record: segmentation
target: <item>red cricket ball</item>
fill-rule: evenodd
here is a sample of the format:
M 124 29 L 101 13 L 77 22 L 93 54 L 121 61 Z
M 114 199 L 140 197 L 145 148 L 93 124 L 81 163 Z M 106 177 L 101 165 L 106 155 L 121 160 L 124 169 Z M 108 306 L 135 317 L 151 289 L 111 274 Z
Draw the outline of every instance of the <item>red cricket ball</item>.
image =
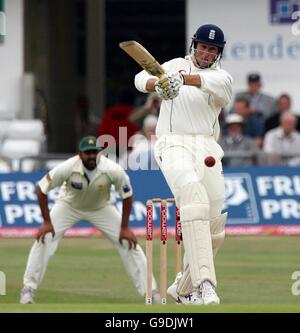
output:
M 216 162 L 214 157 L 210 156 L 206 157 L 204 161 L 206 166 L 208 167 L 212 167 L 214 166 Z

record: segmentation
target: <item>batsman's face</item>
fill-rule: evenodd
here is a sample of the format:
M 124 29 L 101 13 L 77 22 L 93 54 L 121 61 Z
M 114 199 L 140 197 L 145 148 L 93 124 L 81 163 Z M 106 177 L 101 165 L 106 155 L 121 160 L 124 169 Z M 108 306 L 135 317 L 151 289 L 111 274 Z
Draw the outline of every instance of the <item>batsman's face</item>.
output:
M 90 170 L 94 170 L 96 168 L 97 164 L 97 156 L 99 152 L 96 150 L 88 150 L 90 151 L 81 152 L 79 153 L 80 159 L 81 157 L 82 162 L 86 169 Z
M 200 68 L 207 68 L 216 60 L 219 53 L 219 49 L 215 46 L 199 43 L 198 42 L 194 52 L 195 59 Z

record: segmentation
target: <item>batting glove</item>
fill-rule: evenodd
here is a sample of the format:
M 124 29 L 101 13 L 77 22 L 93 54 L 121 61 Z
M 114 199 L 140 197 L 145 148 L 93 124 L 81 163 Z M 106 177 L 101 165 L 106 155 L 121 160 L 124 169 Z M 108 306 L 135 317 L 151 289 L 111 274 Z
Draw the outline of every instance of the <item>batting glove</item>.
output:
M 167 89 L 161 88 L 158 84 L 157 86 L 156 84 L 155 89 L 160 98 L 164 100 L 170 100 L 174 98 L 178 95 L 179 91 L 176 94 L 174 91 Z
M 184 84 L 184 80 L 183 75 L 178 72 L 173 72 L 175 73 L 168 73 L 162 76 L 156 83 L 155 87 L 156 91 L 162 99 L 172 99 L 178 96 L 180 88 Z

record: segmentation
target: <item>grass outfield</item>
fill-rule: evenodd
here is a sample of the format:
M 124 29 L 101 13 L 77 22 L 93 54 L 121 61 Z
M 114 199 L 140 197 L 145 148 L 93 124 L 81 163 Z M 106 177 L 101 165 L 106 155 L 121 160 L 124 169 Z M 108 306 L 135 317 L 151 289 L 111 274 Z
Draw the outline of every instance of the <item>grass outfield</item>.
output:
M 300 271 L 300 237 L 228 237 L 216 259 L 216 268 L 218 279 L 218 293 L 223 304 L 219 306 L 197 307 L 173 305 L 171 298 L 166 306 L 155 305 L 151 306 L 144 305 L 144 299 L 138 295 L 123 267 L 117 253 L 106 239 L 93 238 L 85 239 L 63 239 L 55 256 L 51 259 L 46 276 L 36 296 L 36 305 L 18 305 L 19 293 L 22 283 L 22 278 L 32 240 L 28 239 L 0 239 L 0 271 L 5 272 L 7 281 L 6 296 L 0 296 L 0 312 L 127 312 L 236 312 L 300 312 L 300 296 L 294 296 L 291 292 L 292 282 L 291 276 L 294 271 Z M 174 241 L 170 240 L 168 246 L 168 277 L 170 284 L 174 277 Z M 155 273 L 158 280 L 159 266 L 158 241 L 155 247 Z M 140 240 L 142 247 L 144 242 Z

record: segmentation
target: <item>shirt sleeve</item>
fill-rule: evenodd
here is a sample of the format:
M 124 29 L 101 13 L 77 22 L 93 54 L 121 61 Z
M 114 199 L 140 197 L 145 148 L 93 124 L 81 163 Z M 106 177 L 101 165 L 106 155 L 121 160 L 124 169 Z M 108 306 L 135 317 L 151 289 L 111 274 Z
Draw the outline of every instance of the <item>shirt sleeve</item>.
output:
M 157 78 L 154 76 L 152 76 L 148 74 L 145 70 L 144 70 L 140 72 L 135 76 L 135 80 L 134 82 L 135 86 L 140 92 L 147 93 L 146 86 L 147 81 L 151 78 Z
M 120 165 L 117 170 L 114 170 L 112 180 L 113 178 L 113 183 L 115 186 L 116 191 L 117 191 L 122 199 L 125 199 L 131 197 L 133 194 L 132 188 L 129 177 L 126 173 L 122 168 Z
M 201 78 L 201 89 L 205 92 L 213 96 L 216 104 L 220 107 L 224 107 L 231 101 L 232 95 L 232 78 L 227 72 L 219 70 L 221 71 L 211 71 L 203 72 L 199 74 Z
M 147 81 L 151 78 L 158 79 L 156 76 L 152 76 L 148 74 L 144 69 L 143 71 L 139 72 L 135 77 L 135 87 L 140 91 L 145 93 L 149 92 L 146 89 L 146 85 Z M 181 58 L 176 58 L 162 64 L 162 66 L 165 70 L 166 72 L 169 71 L 176 71 Z
M 67 178 L 69 173 L 68 171 L 69 169 L 66 162 L 63 162 L 54 168 L 45 175 L 38 183 L 39 186 L 41 190 L 44 194 L 46 194 L 55 188 L 62 185 Z

